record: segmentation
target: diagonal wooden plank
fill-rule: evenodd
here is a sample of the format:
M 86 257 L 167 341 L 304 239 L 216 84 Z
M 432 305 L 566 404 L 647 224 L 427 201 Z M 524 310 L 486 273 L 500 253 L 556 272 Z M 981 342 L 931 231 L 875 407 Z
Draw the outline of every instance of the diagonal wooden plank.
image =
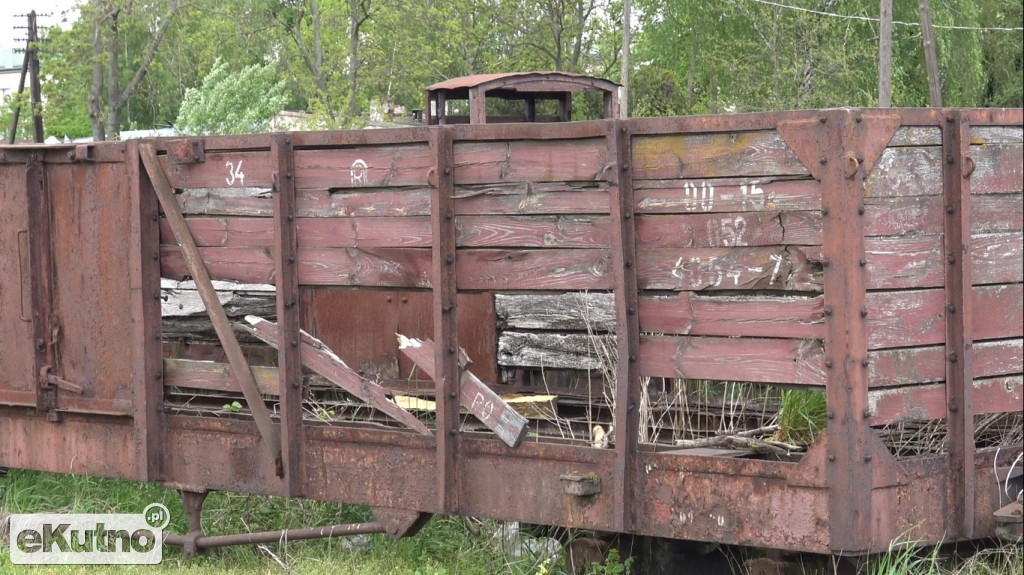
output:
M 346 365 L 343 360 L 321 341 L 300 329 L 300 343 L 301 363 L 329 380 L 375 409 L 379 410 L 421 434 L 429 436 L 433 435 L 429 428 L 412 414 L 399 406 L 386 396 L 386 392 L 382 387 L 362 377 Z M 277 324 L 250 314 L 245 320 L 251 325 L 235 324 L 241 329 L 249 333 L 275 348 L 279 345 Z
M 152 143 L 144 143 L 139 146 L 140 155 L 163 210 L 174 234 L 195 284 L 231 366 L 232 373 L 237 380 L 265 444 L 280 471 L 281 443 L 279 433 L 261 396 L 248 364 L 214 288 L 208 272 L 178 204 L 167 176 L 157 158 L 156 151 Z
M 471 372 L 463 368 L 460 384 L 460 404 L 474 415 L 510 447 L 516 447 L 526 435 L 528 420 L 520 414 Z M 434 367 L 435 347 L 433 341 L 410 338 L 398 334 L 399 349 L 430 377 L 434 378 L 435 372 Z M 464 367 L 468 362 L 468 358 L 460 354 L 460 362 Z

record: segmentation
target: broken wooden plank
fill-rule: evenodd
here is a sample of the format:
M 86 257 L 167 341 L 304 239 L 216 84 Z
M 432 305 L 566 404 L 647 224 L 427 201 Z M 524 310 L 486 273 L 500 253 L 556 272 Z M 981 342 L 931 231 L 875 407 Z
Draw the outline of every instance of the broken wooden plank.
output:
M 422 435 L 434 436 L 428 427 L 413 415 L 388 398 L 384 389 L 378 385 L 363 378 L 345 364 L 343 360 L 321 341 L 305 332 L 300 330 L 300 345 L 302 364 L 314 371 L 366 403 L 371 407 L 388 415 Z M 255 316 L 246 316 L 246 320 L 250 325 L 236 324 L 240 328 L 250 333 L 275 348 L 279 346 L 277 328 L 276 324 Z
M 516 447 L 526 435 L 528 421 L 478 378 L 465 368 L 460 379 L 460 404 L 467 409 L 509 446 Z M 411 359 L 433 380 L 435 374 L 434 365 L 434 345 L 432 341 L 406 337 L 398 333 L 399 349 Z
M 869 392 L 868 399 L 870 416 L 869 424 L 874 426 L 903 421 L 943 419 L 947 416 L 947 396 L 944 383 L 930 385 L 876 389 Z M 975 379 L 973 383 L 973 411 L 974 415 L 1019 411 L 1024 395 L 1024 386 L 1020 375 L 987 379 Z
M 212 323 L 231 365 L 232 373 L 239 383 L 264 443 L 274 460 L 279 462 L 281 454 L 281 442 L 278 429 L 274 426 L 269 411 L 264 403 L 252 373 L 218 297 L 205 263 L 189 231 L 168 179 L 168 173 L 159 161 L 153 143 L 143 143 L 139 148 L 142 160 L 162 208 L 172 228 L 188 273 L 194 279 L 204 305 L 208 311 Z

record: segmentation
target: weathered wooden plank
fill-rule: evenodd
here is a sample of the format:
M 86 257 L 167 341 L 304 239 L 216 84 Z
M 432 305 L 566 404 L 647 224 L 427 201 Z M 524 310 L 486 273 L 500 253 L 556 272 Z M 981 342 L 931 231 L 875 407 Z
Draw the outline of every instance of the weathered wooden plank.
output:
M 823 386 L 825 382 L 824 351 L 821 341 L 815 340 L 695 337 L 684 336 L 646 336 L 641 339 L 640 355 L 641 373 L 645 375 L 664 377 Z
M 230 364 L 208 361 L 198 361 L 182 359 L 164 359 L 164 386 L 173 387 L 208 390 L 222 392 L 241 393 L 241 388 L 231 375 Z M 257 366 L 250 366 L 260 393 L 266 395 L 279 396 L 278 372 L 277 367 Z
M 888 144 L 888 147 L 927 146 L 941 146 L 942 140 L 941 128 L 932 126 L 906 126 L 897 130 Z
M 944 281 L 944 258 L 941 236 L 914 236 L 910 237 L 873 237 L 865 239 L 867 280 L 869 289 L 897 289 L 919 287 L 940 287 Z M 1022 258 L 1022 232 L 1017 232 L 974 235 L 970 244 L 974 269 L 973 278 L 975 284 L 1001 284 L 1021 282 L 1024 278 L 1024 262 Z
M 616 354 L 616 341 L 614 335 L 590 335 L 582 333 L 534 333 L 505 331 L 500 334 L 498 344 L 498 361 L 501 366 L 532 367 L 550 369 L 573 369 L 612 373 L 615 367 L 607 360 Z
M 638 248 L 665 247 L 729 247 L 786 245 L 782 221 L 780 212 L 761 212 L 672 215 L 650 215 L 638 216 L 636 220 L 636 239 Z
M 945 207 L 940 196 L 911 196 L 903 197 L 865 198 L 865 231 L 868 236 L 931 235 L 941 234 Z M 977 234 L 1016 231 L 1024 228 L 1024 201 L 1021 193 L 975 195 L 971 196 L 971 229 L 973 234 Z M 820 219 L 814 222 L 820 231 Z
M 972 145 L 989 144 L 995 144 L 1020 143 L 1024 142 L 1024 130 L 1018 126 L 970 126 L 970 142 Z
M 715 290 L 759 289 L 793 291 L 821 291 L 821 277 L 820 259 L 820 249 L 795 246 L 772 246 L 768 247 L 728 248 L 650 248 L 638 250 L 638 278 L 640 289 L 659 289 L 692 291 Z
M 603 172 L 610 160 L 606 158 L 604 139 L 591 138 L 564 140 L 515 140 L 475 142 L 471 141 L 455 142 L 454 147 L 454 173 L 456 185 L 511 182 L 595 181 L 601 179 Z
M 467 369 L 463 368 L 459 388 L 459 403 L 491 430 L 510 447 L 516 447 L 526 435 L 528 420 L 510 406 L 484 383 Z M 407 338 L 398 334 L 399 349 L 411 359 L 433 380 L 435 374 L 434 347 L 433 341 Z
M 870 197 L 940 195 L 942 188 L 942 168 L 943 156 L 941 146 L 888 148 L 865 181 L 865 195 Z M 994 144 L 982 146 L 971 145 L 970 153 L 975 162 L 975 169 L 970 177 L 972 194 L 977 194 L 1018 192 L 1024 187 L 1024 148 L 1021 144 Z
M 159 157 L 160 164 L 167 174 L 171 186 L 176 189 L 193 188 L 269 188 L 272 184 L 272 173 L 276 166 L 276 161 L 267 150 L 250 151 L 208 152 L 203 162 L 184 164 L 171 164 L 164 155 Z
M 426 216 L 407 217 L 325 217 L 319 218 L 301 217 L 296 219 L 299 246 L 306 248 L 319 248 L 430 247 L 430 219 Z M 202 247 L 226 247 L 249 248 L 273 246 L 273 220 L 267 218 L 247 217 L 187 218 L 187 223 L 198 245 Z M 171 239 L 168 226 L 164 223 L 161 227 L 161 236 L 164 241 Z
M 636 213 L 694 213 L 806 210 L 821 210 L 820 182 L 812 179 L 761 178 L 731 178 L 672 180 L 634 180 Z
M 610 219 L 605 216 L 565 216 L 460 216 L 456 218 L 456 242 L 459 247 L 513 247 L 536 248 L 610 248 Z
M 868 396 L 870 415 L 869 424 L 874 426 L 903 421 L 944 419 L 947 415 L 947 396 L 944 384 L 931 384 L 931 385 L 877 389 L 870 391 Z M 1002 413 L 1020 411 L 1024 393 L 1024 378 L 1018 375 L 988 379 L 975 379 L 973 383 L 972 400 L 974 414 Z
M 300 149 L 295 152 L 296 187 L 300 189 L 331 189 L 400 186 L 427 186 L 427 174 L 433 163 L 428 146 L 424 143 L 417 144 L 390 146 L 365 146 L 329 149 Z
M 386 414 L 411 429 L 423 435 L 434 436 L 428 427 L 410 413 L 397 405 L 388 397 L 382 387 L 361 377 L 328 347 L 318 339 L 301 330 L 299 346 L 302 364 L 367 404 L 372 408 Z M 249 325 L 237 324 L 235 325 L 278 350 L 280 344 L 277 325 L 256 316 L 246 316 Z
M 868 370 L 872 387 L 900 386 L 945 381 L 945 346 L 929 346 L 923 347 L 871 351 Z M 979 378 L 1003 376 L 1020 374 L 1024 369 L 1024 339 L 1015 339 L 980 342 L 976 342 L 972 348 L 974 377 Z
M 944 343 L 945 337 L 946 294 L 940 289 L 888 292 L 870 292 L 868 296 L 868 308 L 867 325 L 870 349 L 875 349 L 929 345 Z M 1024 292 L 1020 283 L 1011 285 L 975 286 L 973 292 L 971 337 L 974 341 L 1022 336 L 1024 328 L 1024 312 L 1021 305 Z
M 593 214 L 608 213 L 609 203 L 607 188 L 603 182 L 519 182 L 460 187 L 456 188 L 456 213 L 463 215 L 508 214 Z M 332 190 L 326 188 L 297 190 L 297 214 L 301 217 L 347 217 L 426 216 L 430 214 L 430 189 L 426 187 L 368 188 Z M 175 196 L 186 215 L 271 217 L 272 209 L 271 190 L 262 188 L 232 188 L 215 187 L 186 189 Z
M 672 296 L 646 296 L 640 298 L 639 313 L 641 331 L 646 333 L 738 337 L 824 338 L 823 301 L 821 297 L 752 295 L 748 296 L 727 295 L 723 296 L 682 292 Z M 522 294 L 500 294 L 494 300 L 502 329 L 604 333 L 614 331 L 614 312 L 611 294 L 571 292 L 557 295 Z M 944 342 L 945 295 L 941 289 L 869 292 L 867 296 L 868 315 L 867 320 L 869 347 L 873 349 L 930 345 Z M 1021 336 L 1024 323 L 1022 300 L 1024 293 L 1021 284 L 994 286 L 975 286 L 974 291 L 974 319 L 972 336 L 974 340 L 998 339 Z
M 680 134 L 636 137 L 633 142 L 634 179 L 701 178 L 751 176 L 808 175 L 808 171 L 776 131 L 755 131 L 749 132 L 706 134 Z
M 474 250 L 459 250 L 456 264 L 459 289 L 478 290 L 551 290 L 584 289 L 602 290 L 611 289 L 613 281 L 611 274 L 611 253 L 605 249 L 576 250 L 572 249 L 526 250 Z

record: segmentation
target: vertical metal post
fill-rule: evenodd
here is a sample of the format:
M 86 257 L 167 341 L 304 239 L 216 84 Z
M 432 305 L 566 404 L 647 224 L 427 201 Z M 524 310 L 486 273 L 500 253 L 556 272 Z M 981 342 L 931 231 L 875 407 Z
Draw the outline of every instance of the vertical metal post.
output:
M 460 369 L 457 325 L 456 238 L 454 203 L 454 168 L 453 127 L 442 127 L 431 130 L 429 144 L 435 163 L 431 176 L 432 192 L 431 200 L 432 240 L 433 319 L 435 347 L 435 378 L 437 426 L 436 434 L 439 510 L 443 513 L 457 513 L 459 508 L 459 486 L 458 482 Z
M 35 367 L 37 376 L 36 407 L 38 413 L 45 413 L 51 421 L 59 421 L 57 390 L 54 386 L 45 386 L 45 377 L 43 369 L 57 365 L 58 353 L 54 330 L 57 326 L 53 298 L 55 277 L 51 239 L 52 224 L 50 191 L 46 179 L 46 168 L 38 152 L 31 152 L 26 171 L 29 213 L 29 232 L 32 312 L 33 334 L 35 353 Z
M 827 418 L 827 473 L 829 489 L 830 544 L 833 550 L 861 551 L 867 548 L 871 533 L 872 479 L 871 461 L 872 457 L 871 430 L 863 416 L 868 411 L 868 352 L 866 323 L 867 319 L 864 232 L 864 170 L 859 167 L 865 162 L 853 145 L 857 143 L 852 114 L 847 110 L 820 113 L 818 146 L 821 155 L 818 160 L 822 194 L 824 295 L 826 328 L 825 351 Z
M 302 423 L 302 401 L 303 397 L 300 346 L 300 328 L 297 235 L 294 153 L 291 136 L 281 134 L 274 137 L 271 144 L 271 155 L 277 164 L 273 179 L 274 191 L 274 206 L 276 310 L 278 319 L 278 372 L 281 407 L 281 466 L 276 472 L 285 479 L 285 496 L 301 496 L 304 437 Z
M 947 441 L 949 446 L 949 528 L 957 539 L 973 537 L 975 512 L 974 449 L 972 342 L 972 310 L 973 296 L 970 246 L 971 236 L 970 174 L 973 169 L 973 161 L 969 155 L 970 124 L 967 117 L 959 112 L 947 112 L 943 129 L 943 199 L 945 208 L 943 246 L 945 260 L 946 336 Z
M 33 120 L 33 127 L 34 141 L 41 144 L 44 140 L 43 125 L 41 111 L 41 91 L 39 62 L 37 44 L 39 39 L 37 25 L 36 12 L 32 11 L 29 15 L 28 44 L 28 61 L 30 69 L 30 84 L 31 112 Z
M 615 483 L 618 500 L 615 508 L 614 523 L 621 532 L 630 532 L 635 524 L 635 491 L 637 483 L 637 449 L 640 420 L 639 415 L 640 398 L 638 292 L 636 270 L 636 249 L 631 160 L 631 134 L 627 123 L 620 121 L 608 122 L 607 145 L 608 157 L 615 160 L 606 171 L 611 193 L 610 210 L 612 225 L 612 244 L 615 287 L 617 354 L 615 400 Z
M 130 191 L 130 303 L 132 310 L 133 387 L 133 425 L 135 432 L 137 479 L 144 481 L 155 481 L 161 479 L 163 460 L 160 437 L 162 427 L 163 375 L 161 331 L 159 224 L 159 210 L 155 192 L 146 172 L 141 169 L 138 140 L 129 141 L 126 165 Z

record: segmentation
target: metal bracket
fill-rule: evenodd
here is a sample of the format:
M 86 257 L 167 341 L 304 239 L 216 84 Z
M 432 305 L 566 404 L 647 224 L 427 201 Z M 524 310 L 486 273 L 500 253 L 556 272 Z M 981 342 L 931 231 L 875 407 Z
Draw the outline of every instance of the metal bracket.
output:
M 185 164 L 200 163 L 205 161 L 205 153 L 204 140 L 197 138 L 187 138 L 168 141 L 166 147 L 167 159 L 170 164 Z
M 56 376 L 51 373 L 51 366 L 47 365 L 40 369 L 40 385 L 44 388 L 56 387 L 76 394 L 82 394 L 84 391 L 84 387 L 78 384 L 73 383 Z
M 573 472 L 573 473 L 564 474 L 559 477 L 564 493 L 580 497 L 587 497 L 599 494 L 601 491 L 601 482 L 599 477 L 595 474 L 588 474 L 586 475 Z

